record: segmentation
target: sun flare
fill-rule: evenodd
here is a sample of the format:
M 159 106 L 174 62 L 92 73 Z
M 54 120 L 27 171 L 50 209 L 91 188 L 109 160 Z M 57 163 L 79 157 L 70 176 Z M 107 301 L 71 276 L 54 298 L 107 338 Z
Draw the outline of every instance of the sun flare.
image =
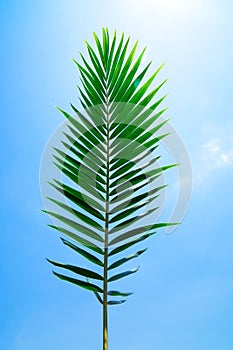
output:
M 201 5 L 200 0 L 192 0 L 188 1 L 184 0 L 145 0 L 142 2 L 136 2 L 131 0 L 129 1 L 130 7 L 132 12 L 135 12 L 143 14 L 147 14 L 148 16 L 152 16 L 157 13 L 162 16 L 182 17 L 188 15 L 198 13 Z

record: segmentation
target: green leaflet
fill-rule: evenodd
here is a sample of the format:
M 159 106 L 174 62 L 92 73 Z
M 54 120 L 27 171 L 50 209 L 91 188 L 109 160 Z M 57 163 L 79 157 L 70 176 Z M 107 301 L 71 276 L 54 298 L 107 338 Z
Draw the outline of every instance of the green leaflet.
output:
M 179 224 L 177 223 L 160 223 L 158 224 L 150 225 L 137 228 L 126 232 L 120 235 L 116 238 L 109 242 L 109 246 L 111 246 L 118 243 L 129 239 L 142 233 L 147 233 L 145 232 L 151 231 L 155 229 L 170 226 Z
M 94 295 L 95 295 L 97 299 L 100 303 L 101 304 L 103 305 L 103 301 L 99 294 L 98 293 L 94 291 Z
M 96 156 L 97 155 L 104 160 L 106 160 L 105 159 L 102 154 L 104 151 L 105 153 L 105 149 L 103 146 L 103 140 L 101 143 L 100 138 L 100 130 L 98 130 L 99 133 L 97 138 L 95 135 L 94 136 L 96 129 L 91 128 L 85 131 L 85 130 L 81 133 L 78 131 L 74 129 L 72 125 L 67 124 L 67 126 L 74 136 L 76 141 L 82 142 L 83 145 L 86 146 L 89 151 L 90 149 L 94 150 Z
M 124 42 L 124 34 L 123 32 L 118 46 L 115 54 L 113 58 L 112 56 L 112 60 L 111 67 L 110 66 L 107 72 L 107 78 L 108 85 L 110 84 L 113 79 L 113 75 L 115 71 L 119 61 L 118 61 L 121 54 L 121 52 Z M 114 34 L 116 38 L 116 31 Z M 111 51 L 115 49 L 115 47 L 111 50 Z M 116 42 L 116 39 L 115 40 Z M 113 44 L 112 45 L 113 47 Z
M 145 131 L 146 130 L 154 124 L 157 119 L 167 110 L 165 109 L 164 109 L 149 118 L 149 120 L 146 120 L 144 114 L 141 115 L 137 118 L 133 120 L 133 125 L 128 124 L 121 124 L 117 127 L 115 129 L 112 136 L 117 136 L 117 137 L 113 143 L 114 146 L 120 144 L 122 139 L 127 139 L 129 143 L 130 144 L 136 141 L 142 144 L 149 138 L 155 136 L 153 135 L 169 121 L 167 120 L 166 120 L 161 123 L 160 123 L 143 136 L 143 138 L 140 137 Z M 146 139 L 145 137 L 146 134 Z
M 164 65 L 164 64 L 160 66 L 156 71 L 148 80 L 136 93 L 133 97 L 134 98 L 130 99 L 129 103 L 134 104 L 136 104 L 141 100 L 145 93 L 148 89 L 154 80 L 157 75 Z M 147 104 L 141 104 L 145 106 Z
M 117 232 L 121 230 L 126 230 L 124 229 L 131 225 L 136 223 L 136 222 L 149 215 L 158 209 L 158 207 L 155 207 L 151 209 L 136 216 L 130 218 L 122 222 L 115 226 L 109 231 L 109 235 L 110 235 Z
M 56 226 L 52 225 L 47 225 L 50 227 L 57 230 L 65 235 L 70 238 L 74 240 L 84 246 L 99 254 L 104 255 L 104 253 L 102 249 L 91 241 L 88 240 L 68 230 L 63 227 Z
M 122 300 L 118 301 L 108 301 L 108 303 L 106 304 L 111 305 L 118 305 L 122 304 L 127 300 Z
M 114 269 L 131 260 L 138 257 L 142 254 L 148 249 L 146 248 L 147 249 L 140 250 L 136 253 L 129 256 L 121 259 L 111 264 L 108 268 L 108 270 L 110 270 Z
M 88 97 L 90 101 L 94 104 L 100 104 L 104 103 L 104 96 L 100 93 L 94 88 L 93 87 L 81 72 L 82 79 L 81 80 L 84 90 L 84 91 Z
M 119 163 L 120 163 L 118 160 L 117 164 L 118 162 L 117 166 L 118 164 L 118 170 L 115 171 L 110 177 L 110 179 L 113 179 L 123 174 L 129 170 L 136 165 L 135 164 L 134 162 L 129 162 L 129 161 L 125 164 L 123 166 L 119 167 Z
M 80 71 L 80 69 L 86 73 L 86 74 L 90 81 L 91 79 L 96 85 L 97 83 L 98 88 L 104 93 L 105 89 L 105 86 L 104 86 L 102 81 L 95 72 L 81 53 L 80 54 L 80 55 L 84 64 L 86 68 L 85 70 L 81 65 L 76 62 L 76 60 L 73 60 L 77 65 L 79 69 Z
M 125 250 L 136 244 L 140 243 L 153 235 L 157 233 L 158 232 L 152 232 L 154 233 L 149 233 L 138 238 L 128 243 L 126 243 L 115 248 L 111 250 L 109 254 L 108 255 L 109 257 L 117 254 L 120 253 Z
M 98 223 L 90 218 L 86 215 L 67 205 L 61 202 L 54 199 L 48 197 L 48 199 L 60 207 L 64 209 L 71 214 L 80 219 L 85 223 L 95 228 L 102 228 Z M 100 242 L 104 242 L 104 240 L 100 235 L 96 234 L 95 233 L 96 240 L 97 238 Z
M 121 98 L 121 102 L 127 102 L 133 95 L 142 81 L 152 62 L 150 62 L 143 71 L 143 72 L 138 75 L 128 88 L 124 93 L 124 94 Z M 119 123 L 119 116 L 122 116 L 123 112 L 126 109 L 122 107 L 122 104 L 115 104 L 113 103 L 110 108 L 110 114 L 111 112 L 110 121 L 113 122 L 114 120 L 114 123 Z M 131 110 L 134 108 L 132 104 L 130 107 L 126 108 Z M 113 128 L 113 124 L 111 127 L 110 125 L 110 130 L 114 129 Z M 125 120 L 120 119 L 120 122 L 122 122 Z
M 117 280 L 128 276 L 137 272 L 139 268 L 138 266 L 137 268 L 127 271 L 123 272 L 113 276 L 108 279 L 108 282 L 112 282 Z
M 134 176 L 136 177 L 131 178 L 130 181 L 126 181 L 116 186 L 115 189 L 110 192 L 110 196 L 116 195 L 117 193 L 117 197 L 113 197 L 112 201 L 117 199 L 119 195 L 119 197 L 125 195 L 125 193 L 133 190 L 139 189 L 143 187 L 147 184 L 152 183 L 156 180 L 157 180 L 160 175 L 161 177 L 162 171 L 158 173 L 160 174 L 155 174 L 155 175 L 151 177 L 147 176 L 148 175 L 144 173 Z
M 103 290 L 99 287 L 91 283 L 90 283 L 73 278 L 66 276 L 60 274 L 53 271 L 53 274 L 60 279 L 74 284 L 85 289 L 95 292 L 103 293 Z
M 73 189 L 71 187 L 59 182 L 60 181 L 54 180 L 58 185 L 58 186 L 51 183 L 50 184 L 75 204 L 78 206 L 79 206 L 97 218 L 101 220 L 104 220 L 104 218 L 102 214 L 98 211 L 92 207 L 88 204 L 89 200 L 84 200 L 85 196 L 82 196 L 81 192 L 80 194 L 80 191 Z M 99 224 L 99 228 L 101 229 L 101 227 Z
M 75 148 L 80 152 L 82 153 L 84 157 L 86 157 L 94 162 L 94 163 L 99 162 L 103 163 L 104 160 L 98 157 L 100 156 L 94 153 L 93 152 L 93 148 L 89 149 L 89 150 L 81 143 L 77 140 L 76 140 L 68 134 L 65 131 L 64 133 L 65 137 L 66 137 L 70 144 L 70 147 L 74 147 Z
M 111 165 L 110 171 L 117 170 L 115 169 L 119 169 L 124 165 L 131 164 L 131 168 L 141 161 L 142 160 L 146 158 L 151 155 L 151 153 L 155 151 L 158 146 L 157 144 L 153 149 L 147 150 L 146 150 L 141 154 L 137 156 L 132 159 L 128 159 L 114 158 L 113 161 L 113 165 Z
M 134 65 L 130 71 L 129 70 L 127 77 L 126 74 L 126 72 L 127 68 L 129 68 L 125 66 L 125 71 L 123 72 L 122 73 L 122 81 L 124 81 L 120 88 L 117 92 L 116 86 L 112 94 L 113 96 L 114 91 L 116 92 L 115 99 L 114 97 L 114 102 L 119 101 L 121 101 L 124 95 L 125 95 L 129 88 L 129 86 L 131 83 L 136 73 L 144 55 L 146 49 L 144 49 Z M 132 59 L 128 60 L 130 61 Z M 129 62 L 131 63 L 133 61 Z M 124 80 L 124 77 L 126 79 Z
M 54 162 L 54 165 L 58 167 L 65 175 L 77 185 L 79 186 L 98 200 L 99 200 L 103 202 L 105 200 L 103 196 L 98 190 L 99 190 L 99 186 L 97 184 L 96 188 L 92 185 L 85 181 L 80 182 L 74 169 L 73 169 L 70 171 L 65 168 Z M 96 209 L 102 210 L 101 207 L 97 206 Z M 103 192 L 102 189 L 101 192 Z
M 98 173 L 103 176 L 106 177 L 105 166 L 104 168 L 103 163 L 101 168 L 98 164 L 98 167 L 97 164 L 87 157 L 86 157 L 81 153 L 74 148 L 69 145 L 64 141 L 62 141 L 63 146 L 67 149 L 67 151 L 71 153 L 77 157 L 79 157 L 77 158 L 83 162 L 81 163 L 87 166 L 87 167 L 92 169 L 94 172 Z
M 95 155 L 103 161 L 105 161 L 105 157 L 103 154 L 103 153 L 105 150 L 102 144 L 99 144 L 99 141 L 95 139 L 92 133 L 87 131 L 85 132 L 85 136 L 87 136 L 87 138 L 82 135 L 80 135 L 80 133 L 75 131 L 70 125 L 67 125 L 70 131 L 71 131 L 75 138 L 76 142 L 80 142 L 89 150 L 87 151 L 92 150 L 92 153 L 93 151 Z M 89 138 L 90 140 L 92 142 L 89 142 Z
M 106 87 L 105 80 L 105 75 L 100 63 L 97 56 L 96 55 L 94 51 L 87 41 L 85 41 L 91 61 L 99 79 L 100 79 L 104 87 Z
M 153 196 L 153 195 L 162 189 L 163 189 L 168 186 L 167 185 L 163 185 L 155 188 L 152 190 L 139 195 L 134 195 L 134 197 L 132 197 L 132 193 L 130 190 L 131 196 L 131 198 L 116 206 L 111 210 L 111 213 L 115 213 L 125 209 L 135 204 L 140 202 L 142 200 L 147 198 L 151 203 Z M 125 199 L 125 196 L 121 196 L 120 201 L 121 199 L 121 201 Z M 115 203 L 114 199 L 113 198 L 112 203 Z
M 122 86 L 125 84 L 123 84 L 125 77 L 127 74 L 133 59 L 136 51 L 137 45 L 138 47 L 138 43 L 137 41 L 133 48 L 118 78 L 110 96 L 110 102 L 112 102 L 112 97 L 114 96 L 115 98 L 115 95 L 117 100 L 117 98 L 119 93 L 119 89 L 124 87 Z
M 109 96 L 111 94 L 114 87 L 117 82 L 117 81 L 119 77 L 120 72 L 122 69 L 122 65 L 125 58 L 129 42 L 130 38 L 129 37 L 121 53 L 118 61 L 117 64 L 113 63 L 112 72 L 110 73 L 110 77 L 109 82 L 110 80 L 108 92 Z M 117 51 L 116 56 L 117 58 L 118 53 Z
M 113 62 L 113 56 L 115 48 L 116 42 L 116 31 L 115 29 L 114 33 L 111 47 L 108 59 L 106 70 L 106 78 L 108 78 L 111 66 L 112 66 Z
M 102 30 L 103 44 L 104 61 L 104 66 L 105 70 L 106 70 L 109 57 L 109 35 L 107 27 L 106 29 L 103 28 Z M 106 74 L 105 77 L 106 79 Z
M 90 132 L 94 135 L 97 140 L 98 138 L 100 142 L 104 142 L 105 140 L 101 131 L 102 130 L 104 130 L 98 125 L 93 124 L 93 121 L 88 120 L 88 118 L 81 113 L 71 102 L 70 104 L 71 108 L 72 108 L 76 115 L 76 117 L 80 119 L 86 127 L 88 130 L 88 132 Z M 96 89 L 98 90 L 98 86 Z M 105 134 L 104 132 L 104 136 L 106 136 Z M 87 137 L 86 134 L 85 137 Z
M 66 240 L 62 238 L 61 239 L 64 244 L 72 249 L 84 257 L 91 262 L 102 267 L 104 266 L 104 263 L 98 258 L 81 248 Z
M 120 296 L 127 297 L 133 294 L 134 293 L 128 292 L 121 292 L 114 290 L 112 290 L 107 293 L 109 296 Z
M 99 39 L 95 32 L 93 32 L 93 34 L 98 50 L 102 63 L 105 66 L 106 65 L 104 52 Z
M 62 166 L 73 172 L 77 177 L 78 179 L 80 176 L 80 172 L 83 172 L 82 176 L 86 176 L 92 180 L 93 179 L 97 182 L 102 185 L 106 185 L 106 184 L 105 180 L 90 168 L 85 165 L 82 164 L 74 158 L 68 155 L 67 154 L 65 158 L 62 159 L 54 155 L 53 156 L 57 162 L 61 164 L 61 166 Z M 64 157 L 64 152 L 60 151 L 59 151 L 55 148 L 56 151 L 63 157 Z
M 99 294 L 98 292 L 94 291 L 93 291 L 95 296 L 96 296 L 97 299 L 100 303 L 101 304 L 103 305 L 103 300 Z M 90 284 L 89 278 L 86 278 L 87 282 Z
M 90 270 L 78 267 L 73 265 L 65 264 L 50 260 L 51 259 L 47 259 L 48 262 L 57 267 L 59 267 L 70 271 L 85 277 L 100 280 L 102 281 L 103 279 L 104 278 L 100 275 Z
M 155 163 L 155 162 L 159 160 L 160 156 L 156 157 L 150 161 L 144 164 L 145 165 L 140 165 L 140 167 L 136 169 L 129 171 L 130 172 L 124 171 L 123 175 L 119 177 L 113 182 L 112 182 L 110 186 L 111 188 L 117 186 L 119 182 L 119 181 L 128 180 L 132 179 L 133 177 L 141 172 L 146 168 L 150 166 Z
M 83 234 L 95 240 L 100 241 L 101 241 L 101 236 L 100 236 L 95 232 L 91 229 L 80 224 L 78 222 L 65 217 L 65 216 L 48 211 L 46 211 L 46 213 L 54 217 L 66 225 L 70 227 L 75 230 L 79 231 Z
M 131 215 L 136 212 L 141 208 L 150 202 L 147 201 L 145 202 L 144 202 L 140 204 L 128 209 L 124 209 L 123 211 L 112 218 L 109 222 L 110 223 L 114 223 L 119 221 Z

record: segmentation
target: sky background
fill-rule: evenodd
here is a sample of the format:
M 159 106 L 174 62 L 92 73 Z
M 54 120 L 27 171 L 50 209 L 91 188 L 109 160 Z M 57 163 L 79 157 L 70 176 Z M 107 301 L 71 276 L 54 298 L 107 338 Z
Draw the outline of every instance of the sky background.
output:
M 103 26 L 130 34 L 133 40 L 140 39 L 141 46 L 148 45 L 147 60 L 153 60 L 155 68 L 166 60 L 166 65 L 162 74 L 170 78 L 164 91 L 169 92 L 167 103 L 170 109 L 167 113 L 186 146 L 193 166 L 194 189 L 191 204 L 181 226 L 169 236 L 163 230 L 146 244 L 151 248 L 140 260 L 141 268 L 137 274 L 123 281 L 121 285 L 136 293 L 123 306 L 110 308 L 110 350 L 123 350 L 233 350 L 233 259 L 232 211 L 233 141 L 233 85 L 233 2 L 228 0 L 190 0 L 98 1 L 44 1 L 26 1 L 0 0 L 1 42 L 0 68 L 1 72 L 1 213 L 2 217 L 0 241 L 1 248 L 0 261 L 1 286 L 0 291 L 0 345 L 2 350 L 101 349 L 102 321 L 101 309 L 92 294 L 54 278 L 45 257 L 66 261 L 69 254 L 61 243 L 56 233 L 46 227 L 49 218 L 39 212 L 42 207 L 39 186 L 39 173 L 40 159 L 47 140 L 63 119 L 53 105 L 68 109 L 68 103 L 77 101 L 78 73 L 71 59 L 86 50 L 82 39 L 91 39 L 92 30 L 99 32 Z

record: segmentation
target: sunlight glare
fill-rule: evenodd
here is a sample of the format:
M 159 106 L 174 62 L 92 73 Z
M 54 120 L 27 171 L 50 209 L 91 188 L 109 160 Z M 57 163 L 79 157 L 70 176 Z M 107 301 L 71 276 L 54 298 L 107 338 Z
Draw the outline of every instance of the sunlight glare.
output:
M 148 14 L 150 17 L 156 13 L 162 16 L 177 17 L 184 17 L 195 14 L 200 13 L 201 8 L 202 4 L 200 0 L 189 0 L 191 1 L 183 0 L 146 0 L 139 2 L 137 2 L 130 0 L 129 3 L 132 11 L 139 13 Z

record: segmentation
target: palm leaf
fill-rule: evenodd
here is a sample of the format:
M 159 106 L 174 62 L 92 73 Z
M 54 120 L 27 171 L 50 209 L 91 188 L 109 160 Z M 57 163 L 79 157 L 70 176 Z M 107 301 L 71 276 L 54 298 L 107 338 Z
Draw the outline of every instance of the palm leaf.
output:
M 82 85 L 78 87 L 80 95 L 79 99 L 84 111 L 71 104 L 73 115 L 58 108 L 66 119 L 66 129 L 60 147 L 54 148 L 54 163 L 65 179 L 54 179 L 50 183 L 59 198 L 48 197 L 56 209 L 44 211 L 56 220 L 56 225 L 49 225 L 73 241 L 62 238 L 62 242 L 85 260 L 93 264 L 93 270 L 49 260 L 55 267 L 63 269 L 84 279 L 79 279 L 53 272 L 58 278 L 94 292 L 97 299 L 104 307 L 104 335 L 107 329 L 107 306 L 122 304 L 126 299 L 114 300 L 110 298 L 129 297 L 132 293 L 108 289 L 108 284 L 137 272 L 138 268 L 119 272 L 109 277 L 109 272 L 120 267 L 143 254 L 147 250 L 143 248 L 125 257 L 121 254 L 135 245 L 143 242 L 156 233 L 155 230 L 172 224 L 156 222 L 152 219 L 147 225 L 140 224 L 141 219 L 151 217 L 157 208 L 155 204 L 159 193 L 165 186 L 156 182 L 163 172 L 175 166 L 171 164 L 162 166 L 158 164 L 160 157 L 157 153 L 160 140 L 168 135 L 160 132 L 167 121 L 159 121 L 160 116 L 165 112 L 166 108 L 157 110 L 167 96 L 158 96 L 166 80 L 153 86 L 163 65 L 146 79 L 151 62 L 144 67 L 142 63 L 145 49 L 137 55 L 138 42 L 129 50 L 130 38 L 125 39 L 124 33 L 118 41 L 116 31 L 111 40 L 107 29 L 103 29 L 101 38 L 94 32 L 94 47 L 85 41 L 87 49 L 88 59 L 81 54 L 81 62 L 74 60 L 79 72 Z M 145 208 L 149 203 L 153 203 L 153 208 Z M 95 267 L 102 268 L 100 272 L 95 272 Z M 104 349 L 107 350 L 106 335 Z M 92 279 L 97 280 L 93 285 Z

